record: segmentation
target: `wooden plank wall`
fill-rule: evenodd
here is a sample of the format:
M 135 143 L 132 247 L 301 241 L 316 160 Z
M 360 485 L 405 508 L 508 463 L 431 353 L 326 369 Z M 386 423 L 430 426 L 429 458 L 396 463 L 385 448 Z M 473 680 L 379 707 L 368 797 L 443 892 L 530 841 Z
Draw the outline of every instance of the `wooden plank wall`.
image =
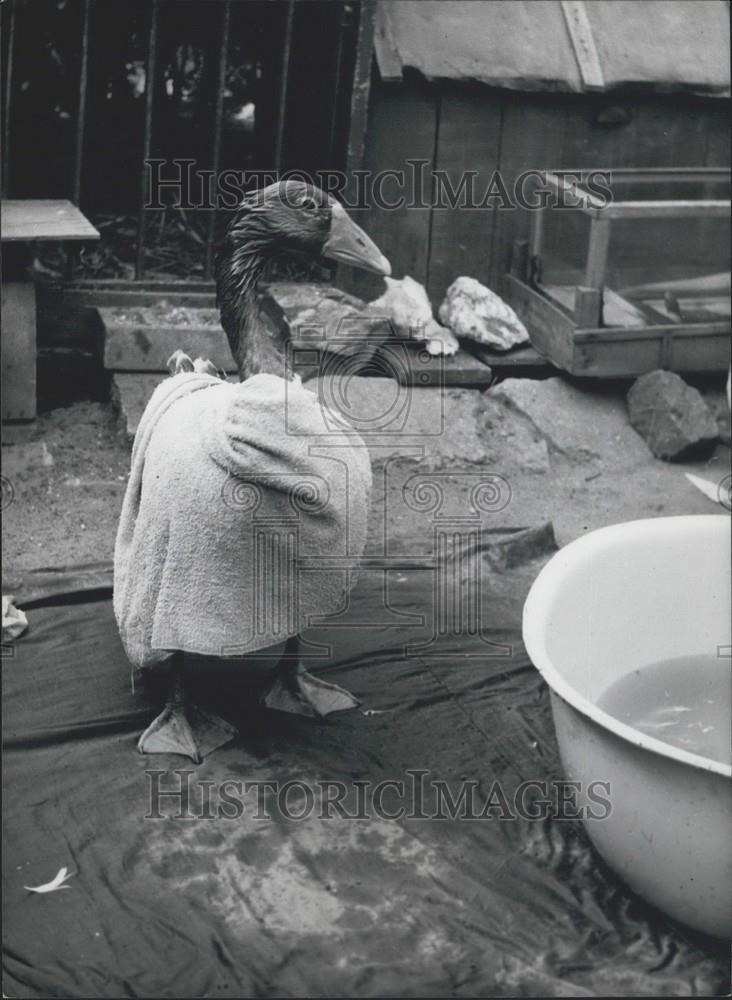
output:
M 381 88 L 371 96 L 363 169 L 372 173 L 392 169 L 405 169 L 407 159 L 426 160 L 428 172 L 434 162 L 437 127 L 438 94 L 430 88 L 390 88 L 387 101 Z M 398 277 L 408 274 L 424 284 L 427 280 L 431 214 L 429 209 L 403 207 L 393 211 L 349 211 L 355 221 L 366 229 L 386 256 L 393 262 L 394 275 Z M 353 293 L 368 300 L 383 292 L 383 282 L 378 278 L 351 269 L 342 283 Z M 383 195 L 390 200 L 396 197 L 394 187 L 386 182 Z M 424 195 L 429 202 L 429 186 Z
M 518 174 L 530 169 L 690 166 L 729 166 L 730 144 L 729 101 L 681 95 L 623 94 L 564 95 L 511 92 L 472 83 L 430 83 L 408 71 L 402 84 L 373 83 L 364 162 L 366 171 L 403 170 L 409 157 L 428 160 L 425 170 L 445 169 L 456 187 L 463 170 L 477 170 L 476 192 L 482 194 L 494 170 L 498 170 L 510 191 Z M 505 210 L 491 209 L 426 209 L 375 210 L 353 213 L 391 260 L 396 278 L 408 274 L 427 285 L 431 298 L 438 305 L 448 284 L 460 274 L 469 274 L 500 290 L 508 265 L 513 240 L 528 237 L 530 213 L 526 209 Z M 349 289 L 367 298 L 379 293 L 379 281 L 353 273 Z M 622 108 L 629 118 L 625 124 L 603 125 L 597 122 L 598 113 L 611 106 Z M 649 231 L 649 254 L 660 236 Z

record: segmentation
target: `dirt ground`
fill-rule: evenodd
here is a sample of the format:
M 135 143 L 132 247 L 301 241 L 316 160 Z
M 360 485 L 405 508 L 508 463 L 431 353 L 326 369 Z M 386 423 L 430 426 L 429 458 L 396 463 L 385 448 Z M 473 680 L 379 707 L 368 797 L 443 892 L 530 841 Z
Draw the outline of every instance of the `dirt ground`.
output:
M 110 560 L 129 467 L 130 446 L 113 403 L 85 400 L 40 414 L 34 426 L 21 433 L 8 430 L 3 439 L 3 562 L 5 579 L 17 579 L 28 571 Z M 722 512 L 722 508 L 709 501 L 688 482 L 683 473 L 690 470 L 719 484 L 730 471 L 730 444 L 722 442 L 705 461 L 681 465 L 651 459 L 620 470 L 601 460 L 590 464 L 556 455 L 545 472 L 528 471 L 504 449 L 497 471 L 510 485 L 510 502 L 482 521 L 487 527 L 526 527 L 552 521 L 559 545 L 605 524 L 661 515 Z M 429 542 L 429 525 L 403 503 L 404 477 L 425 464 L 405 462 L 402 475 L 376 481 L 369 548 L 378 552 L 385 529 L 398 549 L 423 549 Z M 459 507 L 468 501 L 471 471 L 476 467 L 459 459 L 464 443 L 464 427 L 447 424 L 437 467 L 447 468 L 446 487 Z M 445 459 L 454 445 L 454 458 Z M 489 462 L 480 469 L 493 471 Z M 384 509 L 389 523 L 384 526 Z
M 129 469 L 129 445 L 119 426 L 116 413 L 110 404 L 86 401 L 63 408 L 54 409 L 38 417 L 33 428 L 22 435 L 3 439 L 3 563 L 5 576 L 14 578 L 29 570 L 95 562 L 111 558 L 116 528 Z

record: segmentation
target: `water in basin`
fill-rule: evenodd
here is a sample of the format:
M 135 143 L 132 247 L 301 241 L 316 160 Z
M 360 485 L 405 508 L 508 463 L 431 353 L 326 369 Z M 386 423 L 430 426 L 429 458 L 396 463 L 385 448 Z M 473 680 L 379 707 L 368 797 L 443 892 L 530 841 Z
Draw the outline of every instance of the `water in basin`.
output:
M 602 694 L 597 702 L 598 707 L 622 722 L 643 733 L 681 749 L 726 764 L 732 760 L 732 670 L 729 657 L 702 654 L 662 660 L 639 668 L 613 682 Z

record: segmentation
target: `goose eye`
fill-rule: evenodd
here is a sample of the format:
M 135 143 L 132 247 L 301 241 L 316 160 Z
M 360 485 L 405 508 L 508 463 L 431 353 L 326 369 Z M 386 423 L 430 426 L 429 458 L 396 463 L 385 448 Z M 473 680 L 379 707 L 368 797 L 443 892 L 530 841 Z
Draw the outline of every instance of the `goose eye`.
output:
M 318 207 L 316 203 L 312 198 L 306 197 L 300 203 L 300 207 L 306 210 L 311 211 L 316 210 Z

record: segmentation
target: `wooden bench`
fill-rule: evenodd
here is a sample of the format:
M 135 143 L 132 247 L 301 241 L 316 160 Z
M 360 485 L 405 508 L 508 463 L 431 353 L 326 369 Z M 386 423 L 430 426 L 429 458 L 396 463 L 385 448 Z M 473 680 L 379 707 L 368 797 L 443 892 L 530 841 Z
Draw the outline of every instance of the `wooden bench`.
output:
M 4 254 L 16 265 L 15 273 L 5 265 L 2 287 L 2 334 L 0 339 L 2 364 L 2 420 L 28 420 L 36 417 L 36 301 L 34 283 L 21 275 L 19 261 L 12 261 L 13 252 Z M 3 200 L 1 206 L 1 235 L 3 244 L 25 244 L 35 241 L 68 241 L 99 240 L 100 234 L 75 205 L 67 200 L 34 200 Z

